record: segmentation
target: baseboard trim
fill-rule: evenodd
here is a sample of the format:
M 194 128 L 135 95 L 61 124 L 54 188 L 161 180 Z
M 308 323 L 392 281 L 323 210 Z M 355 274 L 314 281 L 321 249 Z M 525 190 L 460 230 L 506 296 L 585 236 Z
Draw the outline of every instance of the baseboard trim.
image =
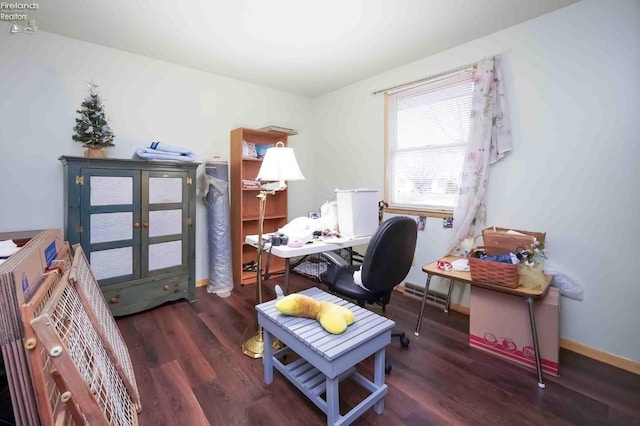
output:
M 560 347 L 596 360 L 630 372 L 635 374 L 640 375 L 640 363 L 606 352 L 590 347 L 584 345 L 564 338 L 560 338 Z
M 458 304 L 452 303 L 450 303 L 449 309 L 466 315 L 470 315 L 470 308 L 466 306 Z
M 209 280 L 208 281 L 208 277 L 207 279 L 197 280 L 195 284 L 196 287 L 203 287 L 207 285 Z

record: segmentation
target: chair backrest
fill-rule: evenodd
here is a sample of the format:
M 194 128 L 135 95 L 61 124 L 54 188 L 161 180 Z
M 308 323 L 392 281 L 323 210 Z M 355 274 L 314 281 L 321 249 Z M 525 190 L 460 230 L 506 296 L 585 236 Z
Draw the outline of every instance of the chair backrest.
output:
M 381 224 L 369 243 L 366 251 L 361 270 L 363 286 L 372 291 L 390 291 L 406 277 L 412 264 L 415 251 L 417 236 L 417 225 L 414 219 L 404 216 L 394 216 Z

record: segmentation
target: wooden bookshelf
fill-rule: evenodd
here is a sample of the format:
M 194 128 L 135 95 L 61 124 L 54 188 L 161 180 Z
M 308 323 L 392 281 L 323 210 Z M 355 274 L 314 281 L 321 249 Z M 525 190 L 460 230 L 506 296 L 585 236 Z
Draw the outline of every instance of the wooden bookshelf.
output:
M 253 261 L 257 263 L 257 249 L 244 242 L 247 235 L 258 234 L 259 218 L 258 209 L 259 203 L 258 196 L 260 189 L 256 187 L 243 187 L 243 180 L 255 180 L 262 162 L 261 158 L 251 158 L 243 155 L 243 141 L 249 144 L 253 144 L 257 147 L 275 146 L 276 142 L 282 142 L 286 147 L 288 142 L 286 133 L 243 128 L 231 130 L 230 151 L 230 182 L 231 216 L 232 261 L 234 284 L 246 285 L 255 283 L 257 279 L 257 270 L 246 271 L 244 267 Z M 287 223 L 288 198 L 287 189 L 267 196 L 265 208 L 264 233 L 270 233 L 276 231 Z M 285 260 L 272 255 L 268 272 L 273 273 L 283 272 L 285 267 Z M 266 252 L 262 264 L 266 266 Z

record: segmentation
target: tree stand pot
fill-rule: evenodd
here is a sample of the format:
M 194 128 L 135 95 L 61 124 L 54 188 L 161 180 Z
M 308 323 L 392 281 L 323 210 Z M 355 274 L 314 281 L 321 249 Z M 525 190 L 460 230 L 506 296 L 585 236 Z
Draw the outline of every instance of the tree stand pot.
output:
M 87 147 L 87 148 L 84 153 L 84 156 L 88 158 L 106 158 L 107 156 L 106 150 L 102 147 Z

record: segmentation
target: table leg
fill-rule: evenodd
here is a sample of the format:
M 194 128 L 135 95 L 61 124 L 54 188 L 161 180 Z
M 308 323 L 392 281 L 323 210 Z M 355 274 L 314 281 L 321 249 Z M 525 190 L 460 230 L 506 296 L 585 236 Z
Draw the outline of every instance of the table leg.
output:
M 290 264 L 290 260 L 289 258 L 285 258 L 285 272 L 284 276 L 285 284 L 284 294 L 287 295 L 289 294 L 289 274 Z
M 454 281 L 452 278 L 449 283 L 449 287 L 445 304 L 444 311 L 446 313 L 448 313 L 450 302 Z
M 375 353 L 374 360 L 374 383 L 377 389 L 378 389 L 384 385 L 385 377 L 385 349 L 383 348 Z M 382 398 L 377 402 L 373 406 L 375 412 L 380 415 L 384 410 L 384 399 Z
M 339 382 L 337 377 L 333 378 L 326 377 L 326 388 L 327 418 L 327 425 L 335 425 L 340 418 L 339 407 Z
M 265 384 L 271 384 L 273 381 L 273 355 L 272 336 L 268 331 L 263 328 L 263 358 L 264 376 Z
M 541 363 L 539 345 L 536 326 L 534 312 L 533 301 L 533 297 L 527 297 L 526 300 L 528 306 L 530 321 L 533 342 L 534 348 L 536 365 L 538 377 L 538 386 L 541 388 L 545 388 L 545 383 L 544 385 L 543 379 Z
M 421 325 L 422 320 L 427 297 L 430 284 L 430 281 L 432 276 L 429 274 L 427 274 L 427 278 L 423 296 L 422 300 L 420 313 L 418 317 L 418 320 L 415 333 L 413 333 L 417 336 L 419 336 Z

